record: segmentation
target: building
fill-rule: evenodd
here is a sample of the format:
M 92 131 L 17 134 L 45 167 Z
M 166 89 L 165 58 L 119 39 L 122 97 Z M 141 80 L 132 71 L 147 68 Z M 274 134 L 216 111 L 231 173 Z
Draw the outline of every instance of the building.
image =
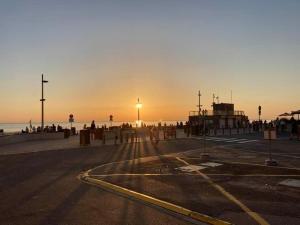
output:
M 205 120 L 205 126 L 207 126 L 207 128 L 240 128 L 245 127 L 248 125 L 249 121 L 247 116 L 245 116 L 244 111 L 236 111 L 234 108 L 234 104 L 228 103 L 213 103 L 212 108 L 213 106 L 213 111 L 206 111 L 206 114 L 202 111 L 199 116 L 199 111 L 191 111 L 189 114 L 189 121 L 191 126 L 199 126 L 197 125 L 203 126 Z

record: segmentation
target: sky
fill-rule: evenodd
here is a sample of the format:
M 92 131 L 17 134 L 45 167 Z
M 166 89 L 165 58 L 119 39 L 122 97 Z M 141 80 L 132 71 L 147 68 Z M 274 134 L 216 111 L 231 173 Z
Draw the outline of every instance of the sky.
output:
M 141 119 L 149 121 L 164 120 L 187 120 L 189 111 L 196 110 L 198 89 L 202 94 L 201 103 L 205 109 L 211 110 L 213 92 L 220 97 L 220 102 L 230 102 L 231 89 L 236 110 L 243 110 L 252 119 L 258 119 L 257 106 L 262 105 L 262 119 L 274 119 L 278 114 L 300 109 L 300 0 L 294 0 L 160 0 L 84 0 L 21 0 L 0 0 L 0 122 L 16 122 L 39 121 L 41 110 L 41 73 L 50 82 L 45 85 L 45 121 L 67 121 L 70 113 L 74 114 L 75 121 L 107 121 L 111 113 L 116 121 L 135 121 L 137 116 L 135 105 L 138 97 L 143 104 L 141 111 Z

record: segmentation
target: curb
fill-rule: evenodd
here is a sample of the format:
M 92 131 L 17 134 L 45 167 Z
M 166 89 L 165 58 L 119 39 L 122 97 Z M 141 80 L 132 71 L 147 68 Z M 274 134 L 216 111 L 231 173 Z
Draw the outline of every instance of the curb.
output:
M 214 218 L 194 211 L 185 208 L 165 201 L 146 195 L 131 190 L 102 180 L 100 180 L 89 177 L 86 173 L 81 175 L 78 178 L 82 181 L 96 186 L 100 186 L 102 188 L 114 191 L 115 192 L 120 193 L 125 195 L 142 201 L 168 210 L 188 217 L 198 221 L 213 225 L 232 225 L 231 223 Z

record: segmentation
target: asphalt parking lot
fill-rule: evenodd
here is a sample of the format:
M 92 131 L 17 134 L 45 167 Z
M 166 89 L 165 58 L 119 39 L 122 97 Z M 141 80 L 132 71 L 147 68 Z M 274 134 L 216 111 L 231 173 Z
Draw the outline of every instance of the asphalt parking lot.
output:
M 114 191 L 108 191 L 104 188 L 84 183 L 78 179 L 78 175 L 90 170 L 90 177 L 111 183 L 209 216 L 236 224 L 261 224 L 296 224 L 300 223 L 299 207 L 300 197 L 300 188 L 285 185 L 280 183 L 287 180 L 300 180 L 300 154 L 299 150 L 300 142 L 296 141 L 282 140 L 275 141 L 271 145 L 274 159 L 279 160 L 279 167 L 273 168 L 264 166 L 264 161 L 268 156 L 268 143 L 258 136 L 251 135 L 247 136 L 210 138 L 212 140 L 194 139 L 186 139 L 162 141 L 156 145 L 149 142 L 132 143 L 114 146 L 101 146 L 0 156 L 0 224 L 187 224 L 200 223 L 134 199 L 129 198 Z M 203 152 L 210 155 L 209 161 L 201 159 Z M 231 196 L 243 205 L 247 207 L 248 211 L 228 196 Z

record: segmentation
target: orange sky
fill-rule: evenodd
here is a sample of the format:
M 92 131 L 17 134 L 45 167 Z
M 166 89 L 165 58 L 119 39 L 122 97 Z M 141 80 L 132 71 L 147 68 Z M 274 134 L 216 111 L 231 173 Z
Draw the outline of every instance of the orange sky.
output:
M 196 110 L 198 89 L 202 91 L 204 108 L 211 109 L 212 93 L 219 95 L 221 102 L 230 102 L 230 91 L 232 90 L 236 110 L 243 110 L 252 119 L 257 119 L 257 106 L 262 105 L 262 119 L 275 119 L 278 114 L 300 109 L 299 43 L 300 37 L 300 2 L 295 1 L 288 4 L 270 1 L 269 7 L 262 8 L 260 0 L 246 1 L 182 1 L 178 0 L 152 1 L 94 1 L 90 2 L 61 0 L 57 1 L 27 2 L 10 0 L 2 4 L 0 10 L 1 31 L 0 40 L 0 105 L 0 122 L 17 122 L 40 121 L 40 86 L 41 72 L 50 81 L 45 88 L 45 121 L 67 121 L 70 113 L 74 114 L 76 121 L 107 121 L 110 114 L 114 115 L 116 121 L 135 121 L 137 116 L 135 104 L 139 96 L 144 106 L 141 111 L 141 118 L 148 121 L 159 120 L 187 120 L 189 110 Z

